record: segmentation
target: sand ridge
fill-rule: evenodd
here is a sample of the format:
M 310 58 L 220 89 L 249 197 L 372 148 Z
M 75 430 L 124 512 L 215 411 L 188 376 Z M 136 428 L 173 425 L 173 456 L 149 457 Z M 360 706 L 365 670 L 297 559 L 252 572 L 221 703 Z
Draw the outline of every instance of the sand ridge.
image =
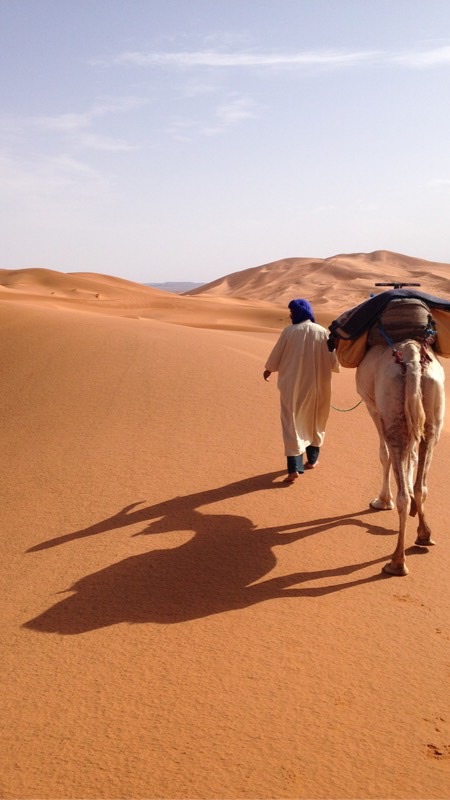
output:
M 323 259 L 285 258 L 268 264 L 239 271 L 192 290 L 186 294 L 194 296 L 228 296 L 255 299 L 264 299 L 286 304 L 294 297 L 307 297 L 317 310 L 323 313 L 333 313 L 333 309 L 344 309 L 360 303 L 373 292 L 377 293 L 384 290 L 375 286 L 379 282 L 402 281 L 420 283 L 422 292 L 447 296 L 450 290 L 450 264 L 425 261 L 389 251 L 376 251 L 372 253 L 340 254 Z
M 450 771 L 449 644 L 450 640 L 449 547 L 446 539 L 448 510 L 446 477 L 450 467 L 450 427 L 447 421 L 430 470 L 428 513 L 437 546 L 428 552 L 414 548 L 415 522 L 408 522 L 410 576 L 392 579 L 381 574 L 395 543 L 396 512 L 374 512 L 368 505 L 380 485 L 377 437 L 363 405 L 346 412 L 357 400 L 352 369 L 333 376 L 333 406 L 319 467 L 286 487 L 276 380 L 262 381 L 263 364 L 285 320 L 285 305 L 264 297 L 265 272 L 261 272 L 261 299 L 214 296 L 180 297 L 106 276 L 27 271 L 27 275 L 0 273 L 1 397 L 4 420 L 1 433 L 2 547 L 0 574 L 3 601 L 2 650 L 1 797 L 17 798 L 237 798 L 445 798 L 448 794 Z M 345 305 L 328 307 L 325 321 L 358 301 L 357 273 Z M 383 260 L 374 273 L 385 273 Z

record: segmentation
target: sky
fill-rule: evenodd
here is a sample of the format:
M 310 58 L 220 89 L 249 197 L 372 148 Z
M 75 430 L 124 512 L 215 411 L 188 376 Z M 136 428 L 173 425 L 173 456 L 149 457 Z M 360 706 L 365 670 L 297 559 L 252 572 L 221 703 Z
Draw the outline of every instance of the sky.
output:
M 385 249 L 426 260 L 450 263 L 450 0 L 0 0 L 0 269 L 39 267 L 67 272 L 95 272 L 143 283 L 174 281 L 208 282 L 241 270 L 289 257 L 319 258 Z

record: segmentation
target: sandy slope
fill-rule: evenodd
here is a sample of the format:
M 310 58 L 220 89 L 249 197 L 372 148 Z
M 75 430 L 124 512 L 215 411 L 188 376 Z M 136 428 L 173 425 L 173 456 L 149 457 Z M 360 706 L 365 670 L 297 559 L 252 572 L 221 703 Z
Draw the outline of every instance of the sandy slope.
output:
M 268 300 L 286 305 L 292 297 L 307 297 L 319 312 L 330 313 L 335 308 L 347 308 L 357 304 L 369 296 L 371 292 L 377 293 L 383 289 L 376 287 L 375 283 L 399 281 L 419 283 L 422 292 L 446 297 L 450 292 L 450 264 L 425 261 L 388 251 L 376 251 L 372 253 L 342 254 L 323 259 L 289 258 L 233 273 L 189 292 L 193 296 L 226 296 Z
M 172 298 L 153 290 L 121 286 L 105 276 L 70 276 L 78 298 L 69 300 L 66 278 L 56 272 L 1 291 L 0 310 L 3 427 L 1 433 L 2 538 L 1 581 L 3 589 L 0 797 L 15 798 L 448 798 L 450 782 L 450 612 L 447 484 L 450 462 L 450 429 L 448 421 L 430 472 L 429 519 L 439 546 L 424 553 L 411 547 L 408 578 L 388 578 L 379 573 L 395 542 L 396 514 L 367 508 L 379 485 L 376 435 L 362 405 L 350 412 L 332 410 L 319 468 L 286 487 L 275 381 L 262 382 L 263 363 L 277 336 L 274 320 L 281 310 L 224 298 Z M 345 410 L 357 402 L 352 369 L 333 377 L 333 406 Z M 94 298 L 100 285 L 105 298 Z

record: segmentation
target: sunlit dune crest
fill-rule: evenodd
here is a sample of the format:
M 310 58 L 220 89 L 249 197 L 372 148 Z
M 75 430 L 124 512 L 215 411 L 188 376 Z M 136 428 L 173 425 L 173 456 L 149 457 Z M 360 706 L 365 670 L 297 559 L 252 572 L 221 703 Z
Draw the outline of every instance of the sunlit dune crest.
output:
M 295 297 L 304 296 L 311 302 L 320 321 L 325 324 L 344 310 L 360 303 L 373 292 L 384 290 L 376 287 L 377 283 L 397 281 L 419 283 L 422 291 L 444 297 L 450 295 L 450 264 L 430 262 L 386 251 L 376 251 L 368 254 L 343 254 L 323 259 L 289 258 L 236 272 L 182 294 L 177 294 L 109 275 L 82 272 L 66 273 L 40 268 L 16 270 L 0 270 L 0 299 L 33 303 L 38 299 L 41 304 L 111 314 L 140 316 L 197 327 L 266 330 L 283 327 L 288 322 L 287 303 Z
M 77 272 L 67 273 L 41 268 L 30 268 L 14 270 L 0 270 L 0 286 L 13 292 L 19 292 L 25 294 L 51 296 L 88 300 L 101 299 L 105 301 L 119 298 L 122 302 L 131 301 L 137 298 L 158 296 L 161 292 L 155 288 L 145 287 L 137 283 L 120 278 L 101 274 Z
M 381 290 L 374 287 L 377 282 L 420 282 L 422 291 L 433 294 L 450 294 L 450 264 L 425 261 L 391 252 L 382 250 L 371 253 L 342 254 L 323 259 L 289 258 L 233 273 L 190 291 L 189 295 L 228 296 L 252 299 L 261 298 L 282 304 L 297 296 L 307 297 L 314 306 L 346 308 L 363 301 L 372 292 Z
M 192 298 L 108 275 L 88 273 L 66 273 L 40 268 L 30 268 L 19 270 L 0 270 L 0 301 L 37 304 L 52 309 L 59 308 L 69 310 L 95 312 L 105 315 L 128 316 L 162 320 L 172 323 L 196 327 L 239 329 L 269 331 L 283 326 L 288 320 L 286 312 L 273 303 L 262 299 L 249 300 L 221 297 Z

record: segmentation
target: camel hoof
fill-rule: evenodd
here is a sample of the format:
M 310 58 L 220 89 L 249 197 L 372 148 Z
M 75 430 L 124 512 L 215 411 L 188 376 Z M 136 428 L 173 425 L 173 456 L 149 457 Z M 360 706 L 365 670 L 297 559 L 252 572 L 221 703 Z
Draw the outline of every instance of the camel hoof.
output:
M 424 547 L 428 547 L 436 545 L 436 542 L 430 537 L 427 539 L 421 539 L 417 538 L 414 543 L 418 546 Z
M 377 498 L 370 502 L 370 507 L 371 507 L 377 510 L 392 510 L 394 507 L 394 501 L 387 501 Z
M 409 572 L 408 568 L 407 568 L 406 564 L 396 565 L 390 562 L 384 566 L 382 571 L 387 574 L 397 576 L 406 576 Z

